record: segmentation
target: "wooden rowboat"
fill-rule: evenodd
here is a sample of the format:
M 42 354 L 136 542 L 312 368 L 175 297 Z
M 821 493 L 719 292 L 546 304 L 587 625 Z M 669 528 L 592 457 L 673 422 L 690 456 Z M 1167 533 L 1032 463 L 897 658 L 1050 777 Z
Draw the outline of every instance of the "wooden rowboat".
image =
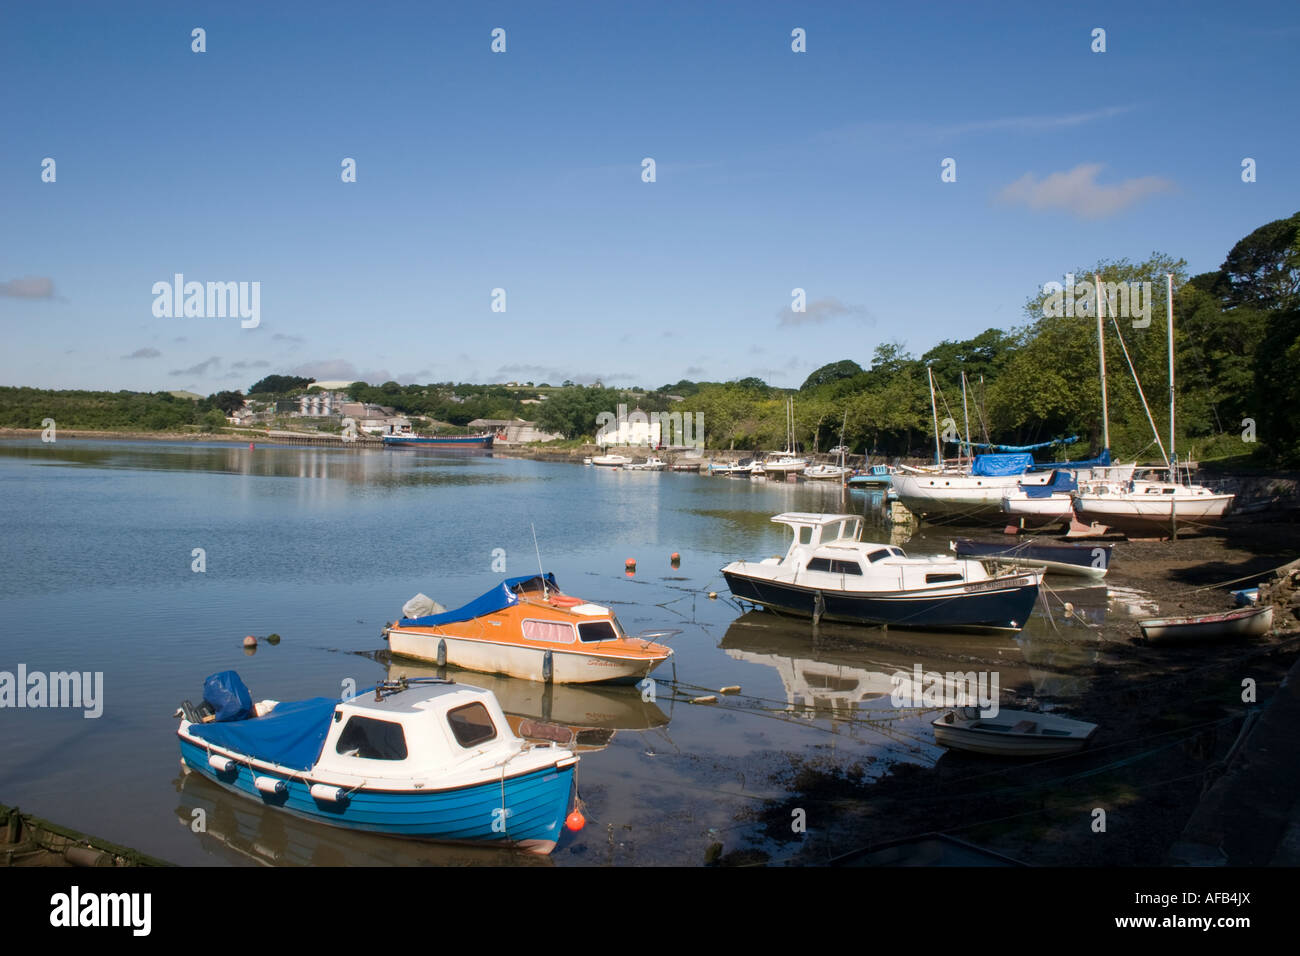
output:
M 1144 636 L 1150 643 L 1175 643 L 1205 641 L 1227 638 L 1262 636 L 1271 631 L 1273 619 L 1273 605 L 1268 605 L 1223 613 L 1172 618 L 1142 620 L 1138 623 Z
M 950 748 L 1002 756 L 1048 756 L 1076 752 L 1085 747 L 1097 729 L 1097 725 L 1051 714 L 1002 709 L 995 717 L 980 717 L 979 707 L 963 707 L 948 711 L 932 722 L 937 743 Z

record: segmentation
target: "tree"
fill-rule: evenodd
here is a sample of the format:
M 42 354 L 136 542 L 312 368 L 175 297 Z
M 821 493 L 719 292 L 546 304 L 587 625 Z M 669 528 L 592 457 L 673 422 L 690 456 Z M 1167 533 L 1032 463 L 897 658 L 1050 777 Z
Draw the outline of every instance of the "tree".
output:
M 316 379 L 293 376 L 275 375 L 269 375 L 254 384 L 249 388 L 249 394 L 283 394 L 298 389 L 304 388 L 311 384 Z
M 211 404 L 228 416 L 243 407 L 246 398 L 241 392 L 237 391 L 220 391 L 209 397 Z
M 834 381 L 851 378 L 860 374 L 864 371 L 856 362 L 847 359 L 825 365 L 811 373 L 800 387 L 801 392 Z
M 1227 283 L 1226 296 L 1228 306 L 1251 305 L 1268 309 L 1277 308 L 1285 309 L 1297 307 L 1300 296 L 1300 211 L 1288 218 L 1275 220 L 1258 228 L 1235 244 L 1219 270 Z

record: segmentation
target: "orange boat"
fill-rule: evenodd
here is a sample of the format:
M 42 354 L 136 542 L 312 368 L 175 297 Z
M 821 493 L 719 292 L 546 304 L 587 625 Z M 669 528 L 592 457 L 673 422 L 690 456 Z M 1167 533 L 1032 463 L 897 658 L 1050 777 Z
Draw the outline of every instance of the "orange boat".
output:
M 508 579 L 459 609 L 415 618 L 400 618 L 383 630 L 393 655 L 455 667 L 551 683 L 630 683 L 646 677 L 673 654 L 669 647 L 626 635 L 611 609 L 561 592 L 552 573 Z

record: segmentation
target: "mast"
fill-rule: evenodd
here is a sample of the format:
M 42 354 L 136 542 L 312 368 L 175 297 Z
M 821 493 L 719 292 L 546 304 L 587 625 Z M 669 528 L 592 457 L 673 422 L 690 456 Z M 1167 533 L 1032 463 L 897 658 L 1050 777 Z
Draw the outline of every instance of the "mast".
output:
M 1174 345 L 1172 295 L 1172 274 L 1167 274 L 1168 351 L 1170 426 L 1169 459 L 1173 468 L 1177 468 L 1177 460 L 1175 448 L 1176 439 L 1175 430 L 1175 389 L 1174 366 Z M 1170 475 L 1173 482 L 1177 483 L 1176 472 Z
M 972 450 L 970 446 L 970 434 L 967 401 L 966 377 L 963 369 L 961 373 L 963 401 L 963 411 L 965 428 L 966 450 L 969 455 Z
M 1104 346 L 1103 301 L 1100 286 L 1100 278 L 1098 274 L 1094 274 L 1097 296 L 1097 320 L 1100 366 L 1100 375 L 1103 412 L 1103 446 L 1108 458 L 1109 454 L 1109 428 L 1106 371 Z
M 934 427 L 936 455 L 936 464 L 942 467 L 943 462 L 940 447 L 940 441 L 937 417 L 937 406 L 935 400 L 935 395 L 932 368 L 927 365 L 927 370 L 931 395 L 932 407 L 932 414 L 934 423 Z

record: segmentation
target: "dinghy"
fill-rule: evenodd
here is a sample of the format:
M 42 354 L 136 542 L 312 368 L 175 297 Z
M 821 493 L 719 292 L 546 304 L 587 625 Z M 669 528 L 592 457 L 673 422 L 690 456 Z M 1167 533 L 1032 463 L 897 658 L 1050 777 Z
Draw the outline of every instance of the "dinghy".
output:
M 1145 639 L 1152 643 L 1188 643 L 1229 638 L 1242 638 L 1266 635 L 1272 629 L 1273 615 L 1273 605 L 1248 607 L 1242 610 L 1215 614 L 1143 620 L 1138 623 Z
M 945 747 L 998 756 L 1049 756 L 1077 752 L 1087 745 L 1097 729 L 1097 725 L 1051 714 L 1002 709 L 995 717 L 981 718 L 979 708 L 963 707 L 948 711 L 932 722 L 937 743 Z
M 950 546 L 958 556 L 976 558 L 993 562 L 1039 565 L 1054 573 L 1086 577 L 1093 580 L 1102 580 L 1109 569 L 1113 545 L 1109 543 L 1087 544 L 1075 544 L 1029 540 L 1012 542 L 988 542 L 958 537 Z
M 578 756 L 562 747 L 530 744 L 514 735 L 495 696 L 488 691 L 436 678 L 385 682 L 346 700 L 322 697 L 296 702 L 263 701 L 254 706 L 244 684 L 232 670 L 207 679 L 203 705 L 196 709 L 188 700 L 180 707 L 178 734 L 183 770 L 200 773 L 230 791 L 293 815 L 341 828 L 426 840 L 513 845 L 544 855 L 554 849 L 568 813 Z

